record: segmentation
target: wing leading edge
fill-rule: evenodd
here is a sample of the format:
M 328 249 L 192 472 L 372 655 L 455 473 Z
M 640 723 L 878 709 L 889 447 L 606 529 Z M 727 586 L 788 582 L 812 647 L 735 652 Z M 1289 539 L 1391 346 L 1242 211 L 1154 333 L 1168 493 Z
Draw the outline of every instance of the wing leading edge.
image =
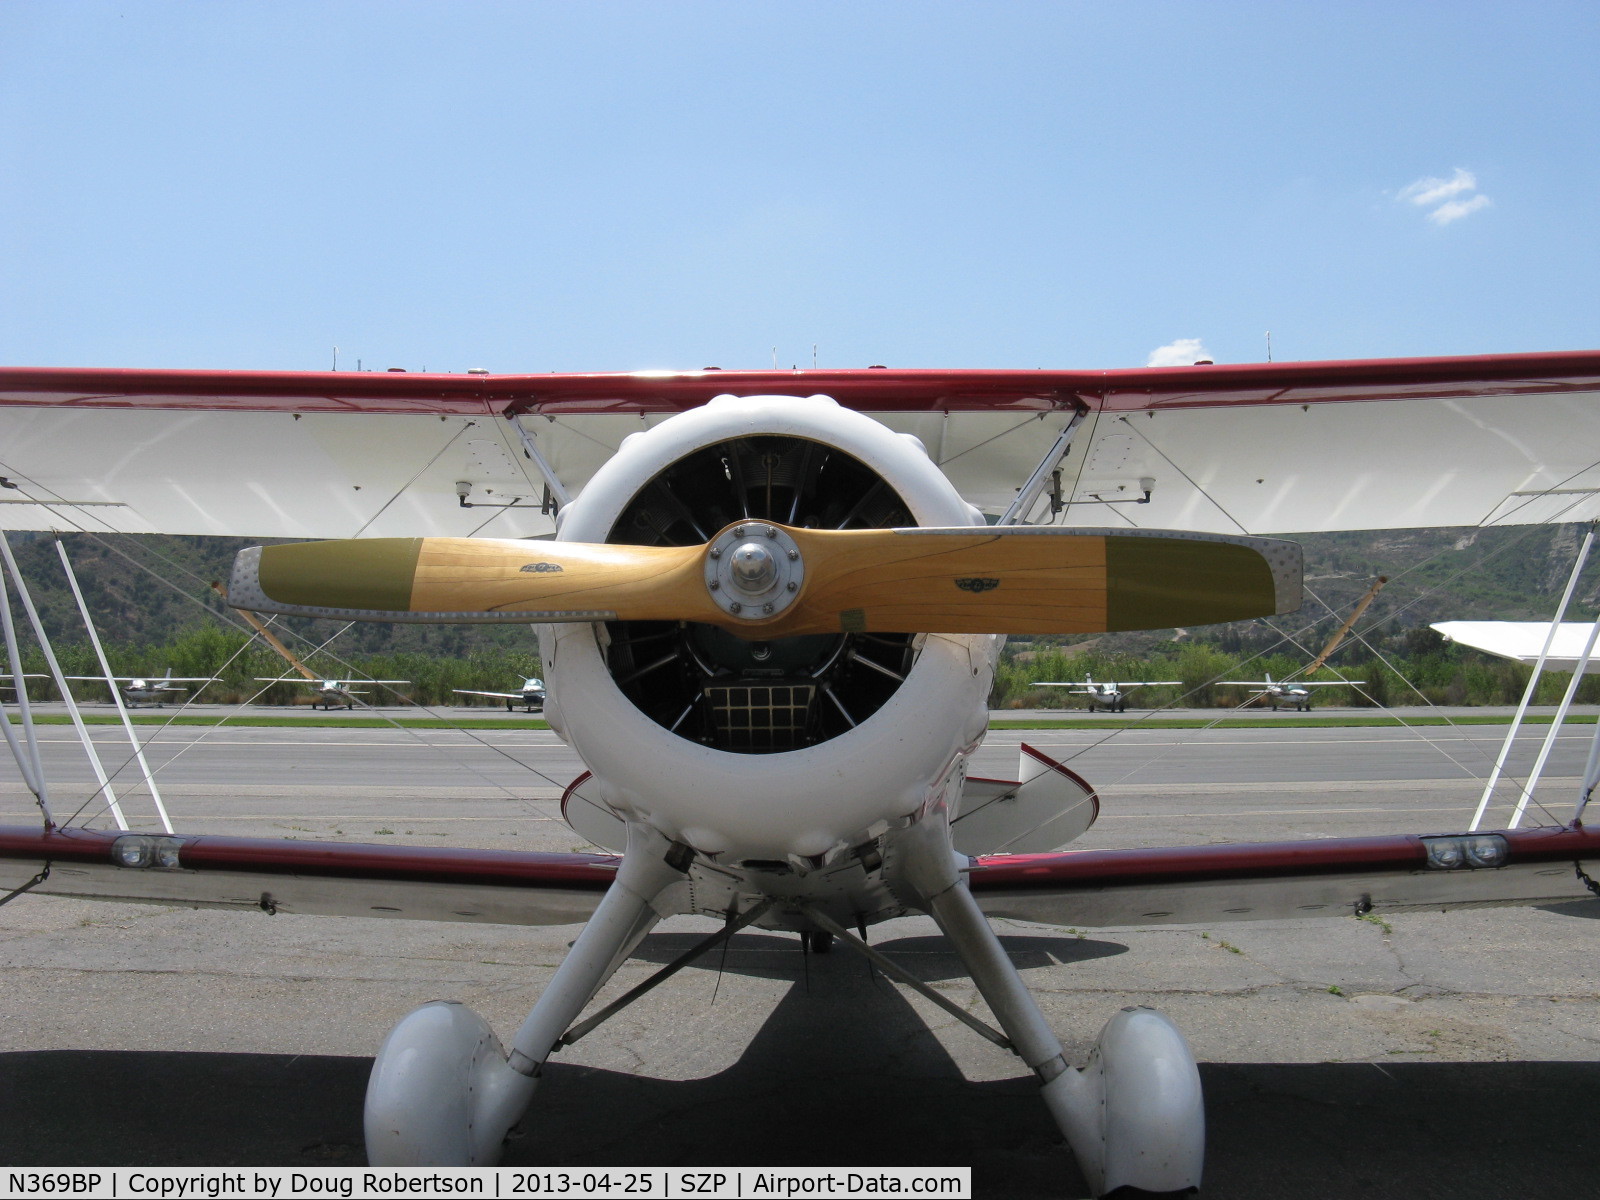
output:
M 586 921 L 613 879 L 620 859 L 602 854 L 512 852 L 210 836 L 131 834 L 76 828 L 53 830 L 0 826 L 0 890 L 19 889 L 48 867 L 48 876 L 28 889 L 39 894 L 185 907 L 212 907 L 289 913 L 536 925 Z
M 968 879 L 981 908 L 990 916 L 1084 927 L 1201 923 L 1559 903 L 1596 896 L 1583 875 L 1600 875 L 1600 829 L 1544 828 L 1457 835 L 1391 835 L 1292 842 L 995 856 L 976 858 Z
M 479 376 L 333 372 L 237 372 L 0 368 L 0 528 L 64 527 L 271 537 L 454 536 L 525 536 L 549 533 L 543 481 L 524 449 L 529 438 L 574 495 L 628 434 L 719 395 L 826 395 L 918 438 L 966 498 L 988 512 L 1001 512 L 1073 414 L 1089 416 L 1062 465 L 1062 523 L 1256 534 L 1342 529 L 1580 520 L 1600 514 L 1600 462 L 1588 456 L 1600 439 L 1600 352 L 1091 371 L 892 370 L 724 371 Z
M 1280 843 L 985 856 L 971 859 L 970 888 L 989 916 L 1082 927 L 1199 923 L 1560 903 L 1594 896 L 1585 876 L 1600 876 L 1600 831 L 1573 827 L 1446 835 L 1393 835 Z M 30 827 L 0 827 L 0 889 L 22 889 L 48 866 L 48 876 L 28 888 L 40 894 L 187 907 L 512 924 L 562 924 L 586 921 L 610 883 L 621 860 L 613 855 L 533 853 L 182 835 L 123 834 L 79 828 L 46 832 Z

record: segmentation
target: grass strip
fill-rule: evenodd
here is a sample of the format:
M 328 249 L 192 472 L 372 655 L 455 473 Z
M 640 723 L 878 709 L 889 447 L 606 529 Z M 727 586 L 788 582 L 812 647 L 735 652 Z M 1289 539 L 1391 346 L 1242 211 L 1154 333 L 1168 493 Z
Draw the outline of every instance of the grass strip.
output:
M 1149 718 L 1141 720 L 1127 718 L 1095 719 L 1082 718 L 992 719 L 990 729 L 1174 729 L 1347 728 L 1486 725 L 1510 725 L 1510 716 L 1483 715 L 1454 717 L 1432 716 L 1349 716 L 1241 718 Z M 1549 714 L 1524 716 L 1524 725 L 1549 725 L 1553 719 Z M 1594 724 L 1597 718 L 1594 714 L 1567 716 L 1565 724 Z
M 340 716 L 295 717 L 263 715 L 217 717 L 188 715 L 169 717 L 129 714 L 134 725 L 149 726 L 167 725 L 209 727 L 268 727 L 369 729 L 398 727 L 409 728 L 515 729 L 549 729 L 548 723 L 540 719 L 491 719 L 472 717 L 453 719 L 408 716 L 396 718 Z M 67 714 L 34 714 L 34 722 L 39 725 L 67 725 L 71 723 Z M 103 714 L 82 714 L 86 725 L 120 725 L 119 717 Z
M 1122 717 L 1000 718 L 991 719 L 990 729 L 1060 729 L 1083 730 L 1160 729 L 1357 728 L 1415 726 L 1510 725 L 1511 717 L 1493 715 L 1448 717 L 1438 716 L 1300 716 L 1251 718 L 1162 717 L 1139 719 Z M 462 717 L 453 719 L 429 717 L 307 716 L 240 715 L 223 717 L 186 715 L 172 716 L 129 714 L 135 725 L 152 726 L 166 725 L 193 726 L 335 728 L 369 729 L 390 727 L 537 730 L 551 728 L 544 719 Z M 35 714 L 34 721 L 40 725 L 67 725 L 71 721 L 65 713 Z M 116 715 L 83 714 L 86 725 L 119 725 Z M 1593 714 L 1568 715 L 1566 724 L 1594 724 L 1598 718 Z M 1550 725 L 1552 715 L 1537 714 L 1524 717 L 1526 725 Z

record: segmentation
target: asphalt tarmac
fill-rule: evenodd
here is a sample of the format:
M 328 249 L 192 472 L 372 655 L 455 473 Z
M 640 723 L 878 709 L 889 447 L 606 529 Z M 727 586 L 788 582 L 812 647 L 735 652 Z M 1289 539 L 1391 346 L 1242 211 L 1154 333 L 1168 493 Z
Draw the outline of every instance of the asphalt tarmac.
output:
M 1070 1053 L 1081 1057 L 1119 1006 L 1147 1002 L 1169 1011 L 1191 1038 L 1208 1091 L 1207 1197 L 1485 1197 L 1599 1194 L 1589 1144 L 1600 1101 L 1600 977 L 1594 953 L 1600 903 L 1560 908 L 1078 932 L 1003 920 L 996 925 Z M 429 998 L 464 999 L 509 1036 L 559 961 L 576 927 L 533 929 L 167 910 L 23 896 L 0 910 L 7 999 L 0 1009 L 0 1162 L 10 1165 L 360 1165 L 360 1103 L 371 1055 L 392 1023 Z M 804 957 L 794 936 L 747 931 L 725 956 L 692 966 L 553 1061 L 510 1161 L 554 1165 L 971 1165 L 980 1197 L 1083 1196 L 1084 1186 L 1021 1065 L 845 950 Z M 1009 775 L 1023 740 L 1068 763 L 1100 789 L 1105 810 L 1081 846 L 1200 843 L 1466 828 L 1503 727 L 1300 729 L 1270 724 L 1241 730 L 1133 730 L 1103 742 L 1100 730 L 994 730 L 976 762 L 978 774 Z M 255 835 L 568 850 L 581 843 L 556 817 L 560 789 L 580 768 L 548 732 L 508 728 L 477 732 L 172 727 L 146 750 L 178 828 Z M 910 918 L 874 928 L 873 943 L 960 1004 L 983 1007 L 929 921 Z M 1576 726 L 1556 741 L 1539 800 L 1554 819 L 1566 819 L 1592 731 Z M 605 993 L 619 992 L 677 954 L 708 925 L 680 918 L 658 927 Z M 44 730 L 59 812 L 93 787 L 70 728 Z M 31 798 L 9 779 L 0 783 L 0 822 L 32 821 Z M 154 823 L 151 797 L 131 784 L 121 798 L 134 825 Z M 118 729 L 94 731 L 116 771 Z

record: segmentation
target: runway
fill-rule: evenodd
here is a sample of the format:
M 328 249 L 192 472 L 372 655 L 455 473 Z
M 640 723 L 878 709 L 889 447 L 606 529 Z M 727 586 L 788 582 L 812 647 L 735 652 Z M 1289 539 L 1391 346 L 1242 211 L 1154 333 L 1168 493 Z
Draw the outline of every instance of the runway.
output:
M 1154 1003 L 1178 1019 L 1203 1063 L 1210 1127 L 1206 1197 L 1475 1197 L 1592 1192 L 1588 1121 L 1600 1100 L 1600 1005 L 1591 904 L 1560 911 L 1512 910 L 1186 928 L 1071 931 L 1004 921 L 998 927 L 1071 1054 L 1083 1055 L 1103 1022 L 1123 1004 Z M 359 1165 L 360 1103 L 370 1056 L 393 1021 L 428 998 L 465 999 L 508 1036 L 548 979 L 576 928 L 524 929 L 148 909 L 24 896 L 0 910 L 7 997 L 0 1032 L 0 1161 L 14 1165 L 126 1164 Z M 844 951 L 803 959 L 793 936 L 742 933 L 725 959 L 693 966 L 552 1062 L 512 1161 L 558 1165 L 972 1165 L 977 1196 L 1082 1196 L 1084 1187 L 1021 1066 L 916 996 L 889 985 Z M 1101 791 L 1104 815 L 1080 846 L 1121 846 L 1464 829 L 1504 728 L 1306 729 L 1267 727 L 1238 730 L 1137 730 L 1106 741 L 1098 730 L 994 730 L 976 759 L 976 774 L 1008 776 L 1023 740 L 1066 762 Z M 548 732 L 507 728 L 479 732 L 171 727 L 146 751 L 178 828 L 255 835 L 570 850 L 582 844 L 556 817 L 560 790 L 581 767 Z M 909 919 L 874 928 L 873 943 L 964 1006 L 982 1005 L 928 921 Z M 1576 726 L 1557 741 L 1540 800 L 1565 820 L 1592 730 Z M 94 787 L 71 729 L 48 727 L 44 746 L 62 807 Z M 667 921 L 607 988 L 617 993 L 681 951 L 706 924 Z M 0 821 L 37 819 L 19 783 L 0 785 Z M 154 822 L 149 796 L 130 785 L 121 798 L 135 824 Z M 114 770 L 120 730 L 95 728 Z

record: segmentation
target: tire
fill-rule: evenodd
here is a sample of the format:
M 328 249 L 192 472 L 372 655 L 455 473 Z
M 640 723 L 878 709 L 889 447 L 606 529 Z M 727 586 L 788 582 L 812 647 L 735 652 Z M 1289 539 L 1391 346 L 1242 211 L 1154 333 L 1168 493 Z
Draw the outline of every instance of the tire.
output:
M 802 932 L 802 944 L 806 952 L 818 954 L 827 954 L 831 952 L 834 939 L 834 935 L 828 931 L 820 930 L 811 930 Z

